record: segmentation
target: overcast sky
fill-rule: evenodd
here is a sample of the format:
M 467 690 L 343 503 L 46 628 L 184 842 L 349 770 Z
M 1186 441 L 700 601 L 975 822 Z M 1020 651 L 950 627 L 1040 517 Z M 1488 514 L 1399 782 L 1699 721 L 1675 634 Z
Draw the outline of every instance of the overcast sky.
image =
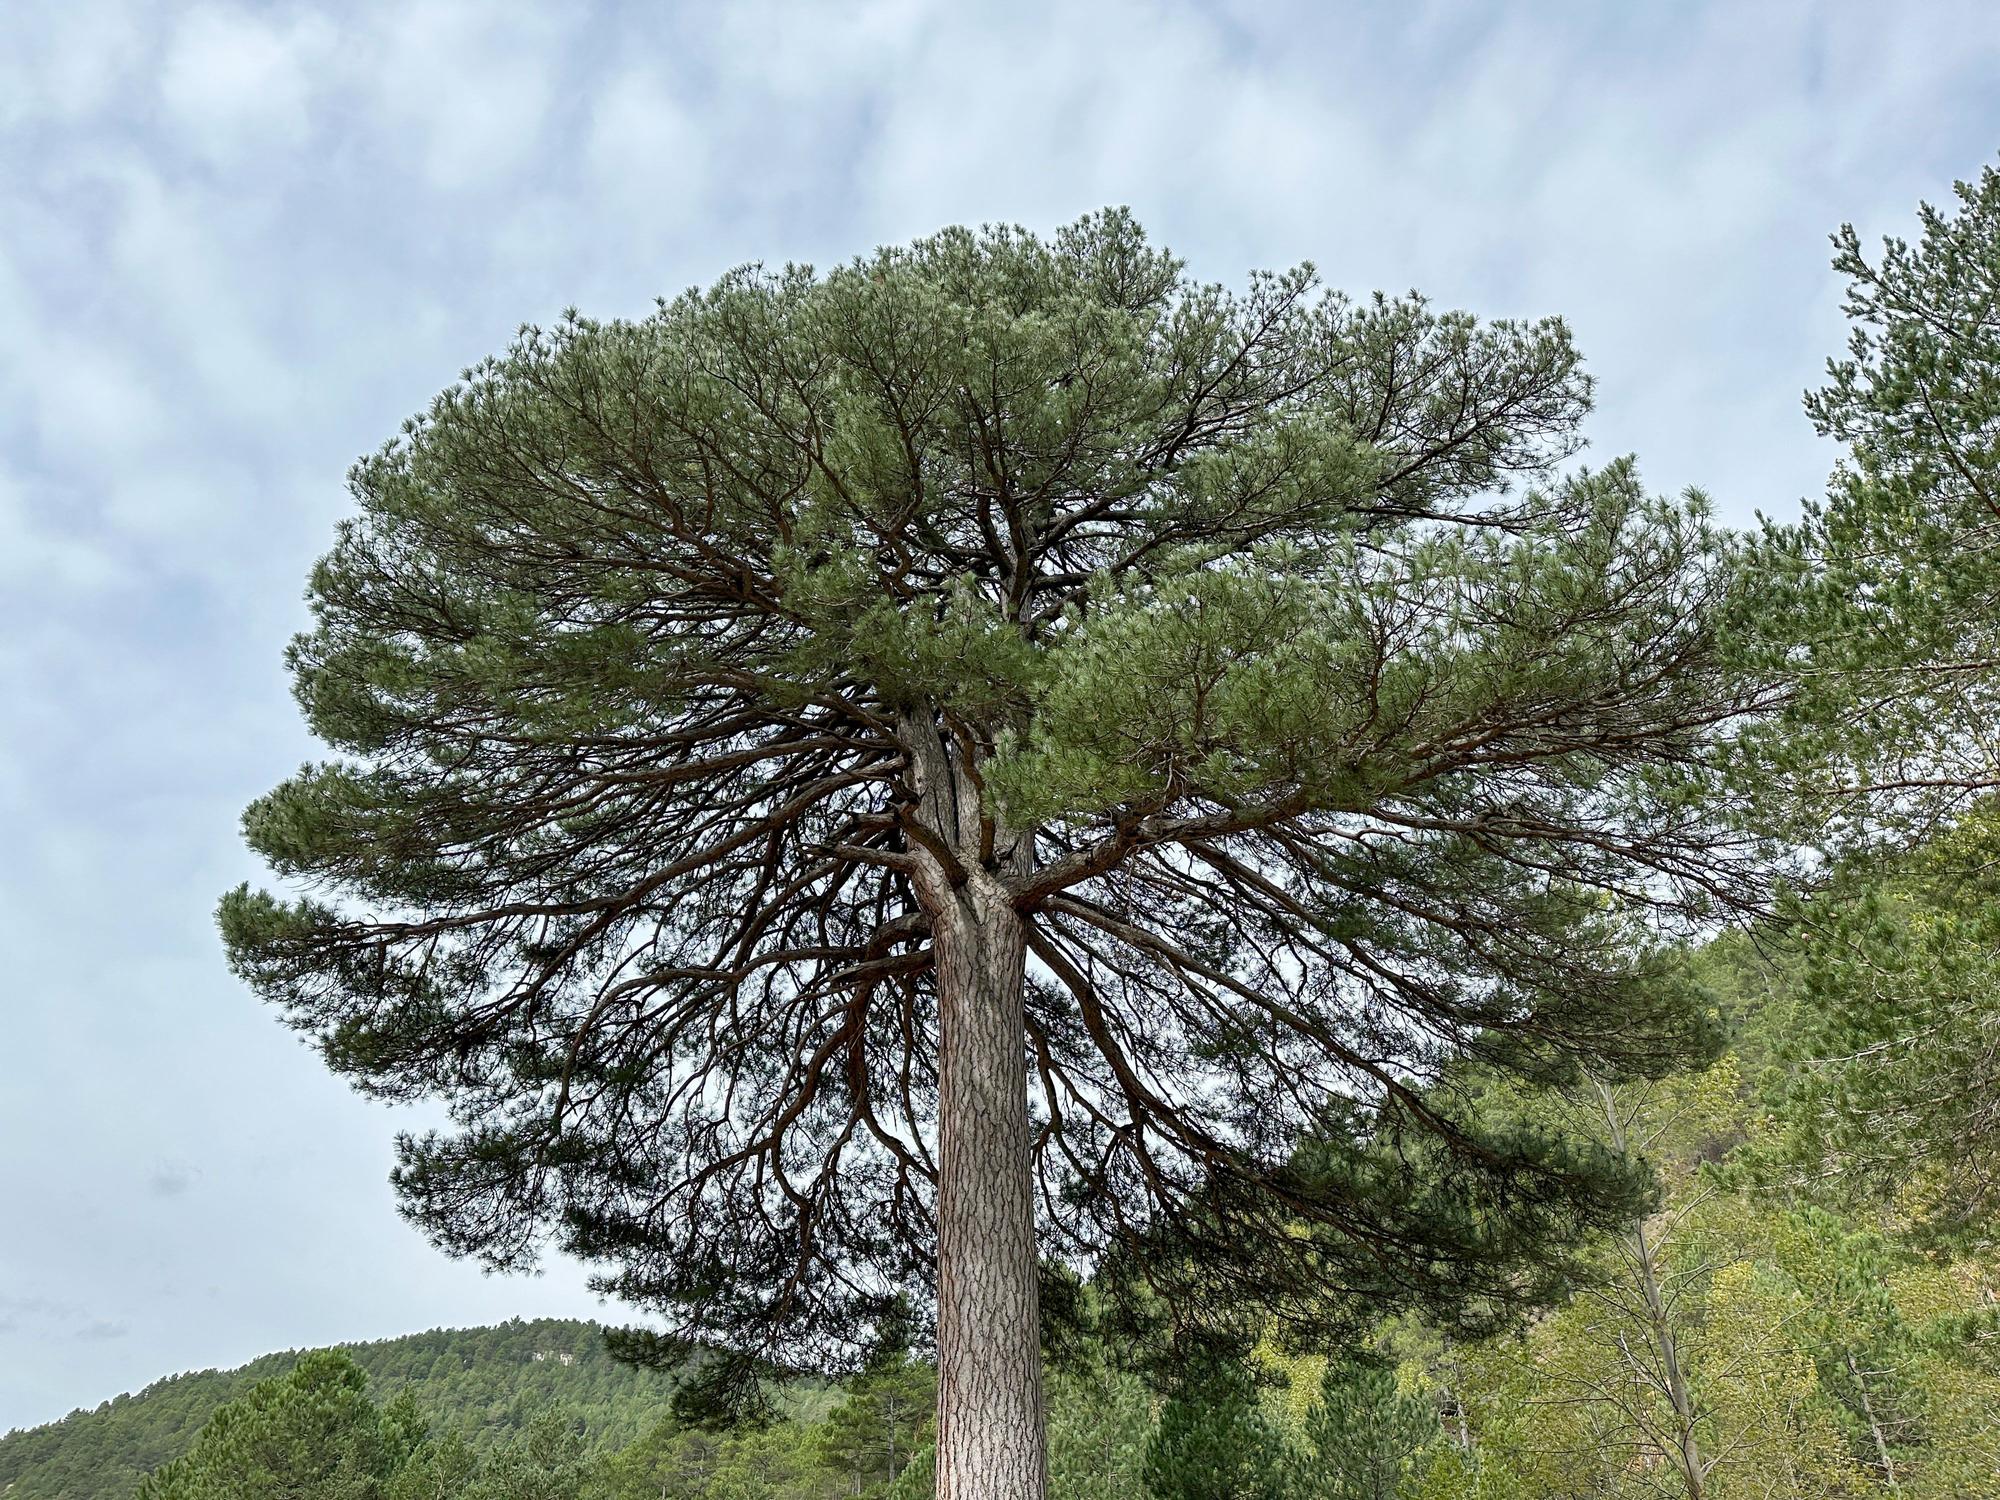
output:
M 830 261 L 959 221 L 1008 220 L 1044 231 L 1102 204 L 1125 203 L 1208 279 L 1310 259 L 1341 289 L 1420 290 L 1485 315 L 1566 315 L 1600 382 L 1594 454 L 1635 453 L 1656 488 L 1701 485 L 1732 518 L 1792 513 L 1832 463 L 1798 405 L 1843 334 L 1825 236 L 1842 220 L 1894 232 L 2000 148 L 2000 12 L 1986 4 L 1447 4 L 1105 3 L 512 6 L 481 0 L 292 6 L 8 0 L 0 6 L 0 1428 L 43 1421 L 169 1373 L 296 1346 L 542 1313 L 603 1315 L 573 1266 L 502 1281 L 446 1260 L 398 1220 L 386 1181 L 398 1115 L 351 1096 L 225 972 L 210 913 L 221 890 L 256 873 L 235 836 L 239 808 L 310 755 L 279 664 L 308 568 L 347 505 L 342 473 L 465 365 L 566 306 L 619 316 L 750 259 Z

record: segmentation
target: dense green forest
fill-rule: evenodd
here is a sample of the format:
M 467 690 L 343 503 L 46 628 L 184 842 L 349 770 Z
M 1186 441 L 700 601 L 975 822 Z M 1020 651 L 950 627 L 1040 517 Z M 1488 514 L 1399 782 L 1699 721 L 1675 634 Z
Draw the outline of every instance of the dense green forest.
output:
M 440 1330 L 344 1347 L 344 1351 L 369 1378 L 373 1392 L 386 1399 L 407 1388 L 438 1425 L 463 1431 L 480 1446 L 505 1440 L 542 1409 L 557 1402 L 587 1428 L 596 1444 L 623 1444 L 654 1423 L 672 1389 L 667 1377 L 614 1360 L 605 1349 L 602 1330 L 588 1323 L 535 1319 L 475 1330 Z M 242 1397 L 259 1382 L 289 1373 L 304 1351 L 269 1354 L 237 1369 L 178 1374 L 58 1422 L 0 1437 L 0 1491 L 14 1500 L 85 1500 L 128 1493 L 139 1477 L 185 1451 L 219 1406 Z

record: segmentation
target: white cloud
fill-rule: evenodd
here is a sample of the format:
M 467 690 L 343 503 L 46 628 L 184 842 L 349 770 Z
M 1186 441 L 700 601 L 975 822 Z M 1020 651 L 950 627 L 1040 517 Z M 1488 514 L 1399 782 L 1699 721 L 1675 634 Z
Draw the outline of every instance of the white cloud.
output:
M 277 154 L 300 147 L 310 132 L 314 80 L 329 54 L 333 35 L 325 23 L 305 16 L 284 23 L 268 13 L 206 5 L 182 15 L 159 67 L 160 97 L 166 116 L 196 150 L 219 165 L 237 164 L 248 157 Z
M 137 352 L 91 338 L 56 336 L 38 349 L 31 408 L 44 453 L 99 469 L 130 459 L 156 445 L 169 429 L 158 373 Z
M 148 30 L 117 0 L 78 0 L 63 5 L 0 5 L 0 130 L 75 121 L 95 115 L 125 97 L 149 44 Z
M 378 6 L 369 25 L 349 41 L 357 46 L 364 126 L 387 130 L 378 144 L 396 159 L 417 166 L 431 186 L 451 193 L 490 189 L 509 180 L 525 167 L 545 138 L 565 35 L 552 10 L 508 4 L 474 4 L 467 0 L 414 0 L 410 4 Z
M 639 206 L 648 221 L 699 226 L 715 139 L 676 97 L 677 87 L 670 75 L 658 67 L 629 67 L 593 93 L 583 155 L 599 186 L 615 190 L 624 204 Z
M 851 98 L 858 92 L 880 90 L 886 80 L 908 81 L 907 63 L 951 6 L 938 0 L 858 0 L 837 6 L 820 5 L 813 0 L 743 0 L 685 27 L 686 39 L 727 76 L 728 91 L 755 95 L 799 108 Z
M 300 290 L 287 283 L 283 211 L 278 203 L 237 192 L 218 194 L 204 186 L 171 182 L 135 163 L 102 169 L 100 180 L 116 205 L 102 248 L 107 269 L 131 306 L 130 332 L 150 344 L 155 359 L 174 367 L 177 402 L 187 407 L 199 403 L 204 424 L 225 418 L 250 426 L 291 416 L 298 389 L 297 350 L 286 351 L 286 332 L 273 318 Z
M 77 596 L 97 593 L 128 581 L 127 568 L 100 545 L 30 508 L 26 485 L 17 478 L 0 471 L 0 585 L 23 596 L 29 593 Z

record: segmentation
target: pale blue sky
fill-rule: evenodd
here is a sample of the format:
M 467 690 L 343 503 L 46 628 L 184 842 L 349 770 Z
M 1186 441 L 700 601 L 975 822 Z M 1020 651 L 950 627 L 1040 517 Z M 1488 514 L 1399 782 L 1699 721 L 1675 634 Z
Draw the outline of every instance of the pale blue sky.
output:
M 748 258 L 829 260 L 956 221 L 1013 220 L 1044 230 L 1102 204 L 1125 203 L 1208 278 L 1311 258 L 1342 289 L 1413 288 L 1487 315 L 1567 315 L 1601 384 L 1594 453 L 1635 452 L 1656 487 L 1704 486 L 1730 517 L 1792 512 L 1831 464 L 1798 404 L 1843 333 L 1825 237 L 1841 220 L 1892 231 L 2000 149 L 2000 12 L 1985 4 L 1632 3 L 1440 4 L 939 3 L 526 6 L 455 0 L 317 6 L 12 0 L 0 8 L 0 1429 L 49 1419 L 176 1369 L 237 1362 L 269 1349 L 540 1313 L 598 1313 L 574 1267 L 503 1281 L 446 1261 L 397 1220 L 386 1179 L 396 1114 L 350 1096 L 226 974 L 209 916 L 219 891 L 254 872 L 235 838 L 238 808 L 309 755 L 279 664 L 308 568 L 345 506 L 342 472 L 463 366 L 566 305 L 622 315 Z

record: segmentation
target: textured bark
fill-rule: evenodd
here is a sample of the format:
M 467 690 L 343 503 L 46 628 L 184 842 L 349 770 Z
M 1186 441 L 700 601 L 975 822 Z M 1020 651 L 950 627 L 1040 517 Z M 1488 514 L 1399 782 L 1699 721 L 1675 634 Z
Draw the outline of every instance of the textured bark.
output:
M 977 871 L 960 891 L 956 918 L 935 936 L 940 1007 L 939 1306 L 938 1500 L 1041 1500 L 1047 1486 L 1029 1133 L 1022 1052 L 1025 943 L 1022 924 L 991 879 Z
M 1002 876 L 1023 873 L 1031 864 L 1033 837 L 994 826 L 981 807 L 976 768 L 966 765 L 964 743 L 948 741 L 929 718 L 909 714 L 898 724 L 919 799 L 915 812 L 920 853 L 914 883 L 931 928 L 939 1014 L 937 1497 L 941 1500 L 1044 1500 L 1046 1463 L 1032 1168 L 1024 1056 L 1026 932 Z

